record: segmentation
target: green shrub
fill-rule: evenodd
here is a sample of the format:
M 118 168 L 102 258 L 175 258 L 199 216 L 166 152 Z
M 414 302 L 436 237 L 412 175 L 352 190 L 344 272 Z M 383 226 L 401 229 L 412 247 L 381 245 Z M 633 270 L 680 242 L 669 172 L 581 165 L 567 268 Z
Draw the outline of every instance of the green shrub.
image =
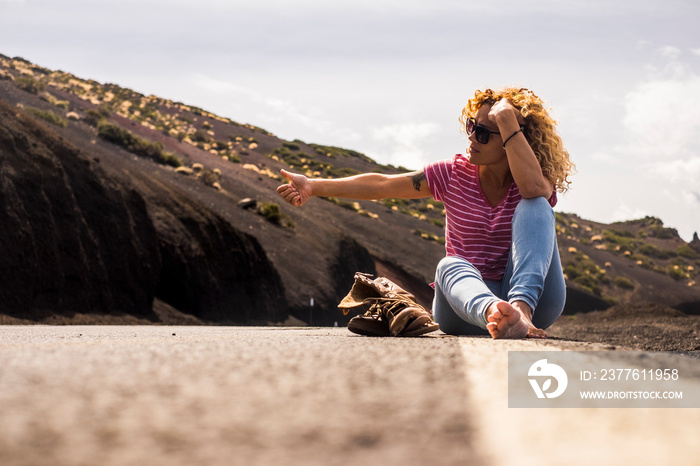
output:
M 29 92 L 33 94 L 37 94 L 45 89 L 45 85 L 41 82 L 34 79 L 28 76 L 18 76 L 14 81 L 15 85 L 24 91 Z
M 37 117 L 49 122 L 55 125 L 63 127 L 67 127 L 67 120 L 66 120 L 53 112 L 49 111 L 42 110 L 37 108 L 27 107 L 26 110 L 31 113 Z
M 639 254 L 633 254 L 629 256 L 630 260 L 637 262 L 639 266 L 646 269 L 653 270 L 657 267 L 655 261 L 647 256 Z
M 333 158 L 339 157 L 343 157 L 356 158 L 367 162 L 374 163 L 374 161 L 365 155 L 361 153 L 352 150 L 331 146 L 326 146 L 315 144 L 308 144 L 313 148 L 320 154 L 326 155 Z
M 92 109 L 86 111 L 86 115 L 83 121 L 92 126 L 97 126 L 101 121 L 105 119 L 105 118 L 99 111 Z
M 386 207 L 390 208 L 394 206 L 398 208 L 407 208 L 409 204 L 409 201 L 405 199 L 397 198 L 386 198 L 381 201 Z
M 333 166 L 306 155 L 297 151 L 294 151 L 287 146 L 288 143 L 276 149 L 267 156 L 271 158 L 276 157 L 279 161 L 288 165 L 293 169 L 303 171 L 309 170 L 313 172 L 318 172 L 317 176 L 326 177 L 335 175 Z
M 637 242 L 634 240 L 634 236 L 628 232 L 609 229 L 605 229 L 603 233 L 604 240 L 608 242 L 608 250 L 620 252 L 628 251 L 633 252 L 637 246 Z M 617 248 L 619 246 L 619 251 Z
M 288 142 L 283 142 L 283 147 L 287 148 L 293 151 L 298 151 L 300 148 L 301 147 L 297 144 Z
M 581 273 L 574 262 L 573 261 L 569 261 L 565 266 L 563 271 L 567 278 L 573 280 L 577 278 Z
M 274 224 L 281 226 L 285 228 L 294 228 L 295 224 L 288 216 L 283 213 L 279 205 L 275 203 L 271 203 L 263 202 L 258 210 L 258 214 L 264 217 L 268 221 Z
M 104 139 L 126 148 L 129 148 L 136 144 L 137 137 L 127 130 L 120 127 L 120 126 L 109 123 L 105 121 L 101 121 L 98 126 L 98 135 Z
M 38 96 L 40 99 L 45 101 L 53 105 L 55 105 L 58 100 L 53 95 L 46 91 L 39 93 Z
M 634 283 L 630 280 L 628 278 L 621 276 L 619 276 L 614 279 L 614 283 L 617 287 L 625 289 L 634 289 L 635 287 Z
M 0 80 L 4 80 L 13 81 L 15 80 L 14 76 L 10 73 L 4 70 L 0 69 Z
M 173 154 L 169 152 L 161 152 L 158 161 L 166 165 L 171 166 L 176 168 L 182 166 L 182 161 L 178 157 Z
M 282 213 L 280 208 L 278 204 L 274 203 L 263 203 L 260 209 L 260 213 L 264 218 L 272 223 L 276 224 L 280 224 L 282 217 Z
M 669 276 L 675 280 L 681 280 L 685 278 L 686 278 L 686 276 L 684 270 L 680 267 L 676 265 L 669 265 L 667 269 Z
M 199 177 L 204 184 L 211 187 L 217 182 L 219 181 L 219 176 L 215 173 L 207 168 L 204 168 L 200 173 Z
M 181 166 L 181 161 L 173 154 L 168 152 L 164 152 L 162 143 L 158 142 L 151 142 L 136 136 L 127 130 L 103 120 L 98 123 L 98 135 L 108 141 L 118 145 L 139 156 L 150 158 L 159 163 L 177 167 Z
M 199 130 L 198 130 L 192 135 L 191 140 L 194 142 L 198 142 L 207 143 L 209 142 L 211 138 L 205 133 Z
M 597 296 L 602 296 L 602 290 L 600 285 L 595 278 L 590 275 L 585 275 L 581 275 L 575 278 L 574 282 L 580 286 L 588 290 Z
M 356 211 L 355 204 L 352 202 L 341 200 L 335 197 L 323 197 L 321 198 L 341 207 L 349 210 Z
M 672 257 L 676 257 L 677 253 L 675 251 L 667 250 L 659 250 L 656 246 L 649 244 L 643 244 L 638 248 L 637 252 L 640 254 L 661 259 L 667 259 Z
M 102 117 L 107 118 L 111 117 L 112 113 L 112 111 L 110 107 L 106 104 L 101 104 L 98 108 L 98 110 L 97 110 Z
M 598 296 L 602 296 L 602 285 L 611 282 L 604 270 L 600 268 L 597 264 L 583 254 L 579 252 L 573 259 L 568 261 L 564 268 L 564 272 L 569 280 L 586 289 Z
M 678 247 L 676 252 L 679 256 L 692 259 L 697 257 L 698 253 L 692 248 L 689 245 L 685 244 L 687 245 L 682 245 Z
M 648 231 L 650 235 L 659 239 L 670 239 L 679 238 L 678 233 L 676 229 L 663 227 L 660 225 L 656 225 Z
M 338 169 L 333 168 L 327 171 L 329 175 L 335 178 L 341 178 L 356 175 L 362 173 L 358 170 L 346 167 L 342 168 L 336 168 Z
M 34 64 L 32 64 L 30 68 L 34 73 L 42 74 L 44 75 L 48 75 L 52 72 L 51 71 L 47 69 Z
M 445 238 L 430 233 L 421 229 L 417 229 L 413 230 L 413 235 L 419 236 L 423 239 L 436 242 L 440 244 L 445 244 Z
M 149 120 L 156 121 L 158 120 L 157 107 L 155 107 L 151 105 L 146 106 L 140 110 L 141 114 L 141 118 L 144 120 Z

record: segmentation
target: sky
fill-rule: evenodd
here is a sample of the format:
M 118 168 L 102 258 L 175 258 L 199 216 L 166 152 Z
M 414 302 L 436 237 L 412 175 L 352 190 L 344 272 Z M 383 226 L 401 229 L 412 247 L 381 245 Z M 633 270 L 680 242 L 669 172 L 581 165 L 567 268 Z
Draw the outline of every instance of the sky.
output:
M 530 88 L 544 100 L 559 123 L 559 132 L 577 168 L 570 191 L 560 197 L 556 210 L 604 223 L 656 216 L 688 241 L 700 227 L 700 97 L 700 3 L 695 0 L 529 0 L 458 0 L 254 0 L 0 0 L 0 53 L 104 83 L 109 82 L 140 92 L 194 105 L 233 120 L 261 127 L 282 138 L 354 149 L 382 163 L 419 170 L 424 164 L 466 152 L 467 140 L 457 123 L 462 107 L 476 90 L 513 85 Z

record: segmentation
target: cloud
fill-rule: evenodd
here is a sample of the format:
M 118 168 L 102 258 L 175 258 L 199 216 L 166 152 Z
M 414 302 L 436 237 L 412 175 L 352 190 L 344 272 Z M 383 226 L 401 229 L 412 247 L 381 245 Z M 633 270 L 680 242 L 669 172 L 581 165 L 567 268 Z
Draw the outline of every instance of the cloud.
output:
M 661 217 L 666 225 L 677 229 L 682 238 L 689 241 L 693 233 L 700 230 L 700 211 L 698 207 L 699 198 L 698 193 L 689 188 L 688 183 L 676 183 L 665 188 L 662 193 L 665 199 L 656 210 L 658 213 L 654 216 Z
M 239 93 L 246 94 L 252 97 L 257 98 L 261 97 L 260 93 L 234 83 L 229 81 L 222 81 L 200 73 L 194 73 L 193 77 L 196 86 L 204 90 L 220 94 Z
M 656 164 L 659 174 L 672 182 L 677 182 L 686 180 L 690 184 L 697 187 L 700 187 L 700 183 L 696 180 L 700 179 L 700 155 L 686 160 L 682 160 L 678 159 L 667 162 Z
M 436 135 L 442 128 L 435 122 L 407 122 L 387 125 L 372 130 L 372 137 L 379 143 L 381 148 L 374 152 L 388 163 L 413 169 L 420 169 L 430 158 L 421 147 L 429 137 Z
M 256 108 L 255 123 L 260 125 L 277 124 L 284 126 L 280 123 L 292 124 L 295 132 L 294 137 L 301 137 L 301 133 L 309 135 L 313 138 L 322 135 L 331 140 L 341 141 L 345 143 L 357 140 L 359 137 L 356 131 L 337 125 L 318 108 L 310 105 L 301 106 L 290 100 L 267 94 L 255 89 L 251 89 L 233 82 L 214 78 L 203 74 L 198 73 L 193 75 L 194 85 L 202 90 L 215 95 L 219 101 L 224 100 L 229 107 L 237 107 L 244 101 L 249 108 Z
M 650 215 L 648 211 L 641 209 L 637 207 L 632 207 L 623 202 L 622 202 L 612 214 L 611 217 L 611 221 L 624 221 L 634 219 L 638 219 L 643 218 Z
M 678 47 L 666 46 L 657 48 L 649 55 L 656 63 L 647 63 L 647 76 L 631 88 L 624 96 L 621 126 L 617 136 L 619 144 L 592 154 L 592 162 L 602 163 L 606 152 L 610 152 L 610 158 L 604 169 L 615 171 L 616 180 L 609 189 L 619 204 L 609 206 L 608 219 L 612 221 L 643 217 L 649 215 L 662 218 L 665 223 L 678 229 L 683 238 L 689 239 L 693 231 L 698 230 L 698 207 L 700 187 L 700 108 L 697 104 L 697 97 L 700 93 L 700 78 L 695 60 L 682 52 Z
M 667 46 L 658 49 L 660 55 L 666 58 L 666 64 L 661 68 L 652 68 L 652 74 L 646 81 L 639 84 L 625 96 L 625 114 L 622 121 L 624 130 L 623 143 L 616 148 L 618 154 L 635 161 L 642 162 L 649 168 L 657 172 L 672 182 L 684 177 L 700 175 L 700 156 L 697 149 L 700 145 L 700 107 L 697 103 L 697 97 L 700 93 L 700 78 L 689 64 L 679 61 L 681 50 L 675 47 Z
M 658 174 L 660 178 L 672 183 L 683 181 L 700 190 L 700 156 L 697 149 L 700 145 L 700 106 L 697 105 L 696 96 L 700 94 L 700 77 L 692 76 L 686 79 L 658 80 L 644 83 L 628 94 L 626 98 L 626 113 L 623 123 L 627 136 L 626 145 L 618 149 L 622 156 L 631 163 L 637 164 L 646 171 Z
M 617 165 L 623 162 L 618 159 L 609 152 L 605 151 L 594 151 L 586 155 L 593 161 L 598 162 L 604 162 L 608 164 L 613 164 Z
M 663 56 L 668 58 L 674 60 L 678 59 L 681 53 L 681 51 L 679 48 L 671 46 L 665 46 L 659 48 L 659 53 Z
M 680 79 L 654 80 L 640 84 L 625 96 L 625 107 L 626 113 L 623 119 L 623 125 L 629 137 L 633 149 L 655 157 L 661 154 L 675 157 L 682 154 L 686 148 L 694 150 L 693 144 L 697 142 L 700 128 L 700 107 L 697 103 L 697 95 L 700 95 L 700 77 L 694 75 L 687 78 Z

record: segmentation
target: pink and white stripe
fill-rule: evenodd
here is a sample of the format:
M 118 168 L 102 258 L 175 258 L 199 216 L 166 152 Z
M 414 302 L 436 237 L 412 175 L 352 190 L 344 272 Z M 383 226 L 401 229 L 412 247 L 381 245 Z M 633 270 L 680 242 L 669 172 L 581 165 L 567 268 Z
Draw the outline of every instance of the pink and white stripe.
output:
M 478 167 L 470 163 L 468 157 L 458 154 L 451 160 L 445 160 L 432 163 L 424 167 L 426 178 L 434 199 L 444 202 L 446 214 L 446 256 L 457 256 L 466 259 L 480 271 L 483 279 L 500 281 L 505 273 L 511 245 L 511 224 L 515 209 L 522 198 L 517 185 L 513 182 L 505 198 L 495 207 L 491 205 L 481 189 L 478 174 Z M 548 200 L 553 207 L 556 203 L 556 193 Z

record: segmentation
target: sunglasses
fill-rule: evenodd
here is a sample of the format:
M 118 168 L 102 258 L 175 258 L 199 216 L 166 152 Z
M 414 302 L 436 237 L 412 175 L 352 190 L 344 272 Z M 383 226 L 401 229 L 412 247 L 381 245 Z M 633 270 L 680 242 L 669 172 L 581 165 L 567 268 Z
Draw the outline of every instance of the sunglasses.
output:
M 497 131 L 492 131 L 484 126 L 477 124 L 474 118 L 468 118 L 466 122 L 466 132 L 467 136 L 475 135 L 476 141 L 482 144 L 487 144 L 489 140 L 490 134 L 501 134 Z

